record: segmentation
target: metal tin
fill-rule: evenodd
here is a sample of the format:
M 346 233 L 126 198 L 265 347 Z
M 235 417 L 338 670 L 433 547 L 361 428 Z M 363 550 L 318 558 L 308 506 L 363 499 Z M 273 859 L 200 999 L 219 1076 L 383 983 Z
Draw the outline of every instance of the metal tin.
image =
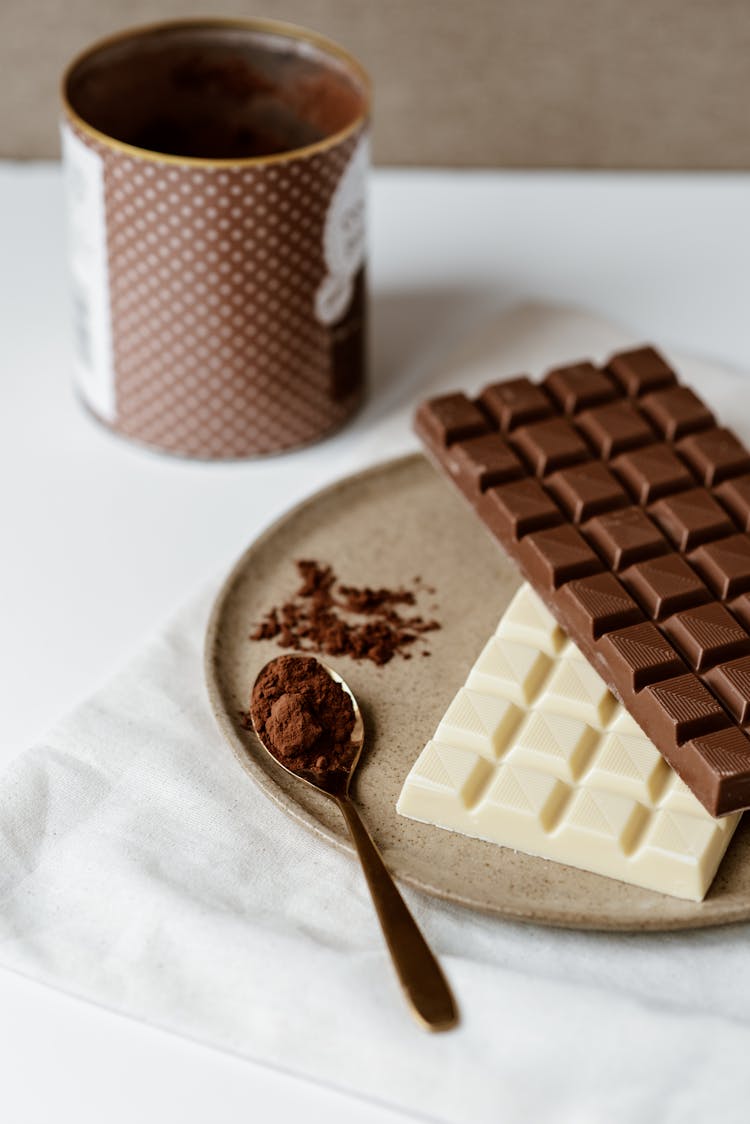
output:
M 337 45 L 309 31 L 274 21 L 181 20 L 130 31 L 95 44 L 71 64 L 63 79 L 63 154 L 66 169 L 77 352 L 76 382 L 85 404 L 110 429 L 160 450 L 200 458 L 242 458 L 277 452 L 316 441 L 343 424 L 360 404 L 365 379 L 365 191 L 368 166 L 369 82 L 360 65 Z M 249 156 L 237 155 L 257 134 L 257 121 L 267 134 L 293 138 L 292 147 Z M 193 144 L 201 151 L 215 146 L 220 155 L 179 154 Z M 166 138 L 177 152 L 151 150 Z

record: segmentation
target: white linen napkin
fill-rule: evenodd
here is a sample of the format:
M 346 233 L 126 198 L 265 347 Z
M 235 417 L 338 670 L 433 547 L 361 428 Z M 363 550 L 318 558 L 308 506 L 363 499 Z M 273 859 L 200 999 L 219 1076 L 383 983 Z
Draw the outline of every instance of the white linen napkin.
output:
M 402 1003 L 358 865 L 285 816 L 238 766 L 214 724 L 203 685 L 201 645 L 214 585 L 185 607 L 124 670 L 13 764 L 0 780 L 0 963 L 59 988 L 181 1034 L 442 1121 L 481 1124 L 524 1122 L 746 1121 L 747 1059 L 750 1049 L 750 974 L 747 967 L 748 926 L 662 935 L 605 935 L 557 931 L 485 918 L 407 890 L 406 895 L 452 982 L 462 1010 L 462 1026 L 454 1033 L 430 1037 L 413 1024 Z M 494 321 L 413 396 L 461 384 L 471 391 L 493 377 L 525 368 L 536 374 L 552 362 L 605 353 L 630 342 L 624 333 L 580 313 L 528 307 Z M 750 439 L 747 383 L 708 364 L 685 361 L 681 369 L 726 421 Z M 404 446 L 412 403 L 401 386 L 403 422 L 396 445 Z M 362 461 L 378 446 L 376 409 Z

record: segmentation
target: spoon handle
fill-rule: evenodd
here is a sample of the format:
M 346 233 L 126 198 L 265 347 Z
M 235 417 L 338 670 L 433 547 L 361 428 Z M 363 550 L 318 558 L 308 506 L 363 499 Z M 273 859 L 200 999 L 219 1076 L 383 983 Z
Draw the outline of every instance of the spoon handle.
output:
M 355 806 L 347 794 L 335 797 L 344 816 L 361 863 L 388 947 L 402 987 L 417 1020 L 430 1030 L 437 1031 L 452 1029 L 458 1022 L 458 1009 L 448 984 L 437 961 L 397 888 Z

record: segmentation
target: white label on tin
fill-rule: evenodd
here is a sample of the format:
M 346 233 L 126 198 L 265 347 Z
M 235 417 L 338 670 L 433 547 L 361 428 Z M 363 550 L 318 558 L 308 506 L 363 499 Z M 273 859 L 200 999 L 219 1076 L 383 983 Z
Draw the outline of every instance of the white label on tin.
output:
M 335 189 L 327 212 L 323 236 L 323 254 L 327 272 L 318 289 L 315 299 L 315 311 L 318 321 L 327 326 L 337 321 L 344 315 L 352 297 L 354 279 L 364 262 L 366 246 L 366 190 L 369 161 L 369 137 L 363 136 L 354 151 Z
M 103 419 L 113 421 L 116 414 L 115 382 L 112 352 L 110 298 L 107 252 L 103 164 L 102 158 L 80 140 L 67 123 L 63 122 L 61 127 L 68 224 L 68 238 L 75 337 L 75 373 L 77 384 L 86 403 Z

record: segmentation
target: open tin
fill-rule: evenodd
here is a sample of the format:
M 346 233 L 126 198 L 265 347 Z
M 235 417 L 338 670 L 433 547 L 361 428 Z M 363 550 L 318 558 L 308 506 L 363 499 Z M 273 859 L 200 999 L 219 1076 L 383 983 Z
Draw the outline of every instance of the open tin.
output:
M 71 64 L 63 77 L 63 154 L 66 169 L 76 337 L 76 382 L 83 401 L 98 419 L 116 432 L 163 451 L 199 458 L 242 458 L 277 452 L 314 442 L 344 424 L 361 402 L 365 379 L 365 196 L 368 165 L 369 81 L 362 67 L 344 49 L 312 32 L 269 20 L 182 20 L 128 31 L 94 44 Z

